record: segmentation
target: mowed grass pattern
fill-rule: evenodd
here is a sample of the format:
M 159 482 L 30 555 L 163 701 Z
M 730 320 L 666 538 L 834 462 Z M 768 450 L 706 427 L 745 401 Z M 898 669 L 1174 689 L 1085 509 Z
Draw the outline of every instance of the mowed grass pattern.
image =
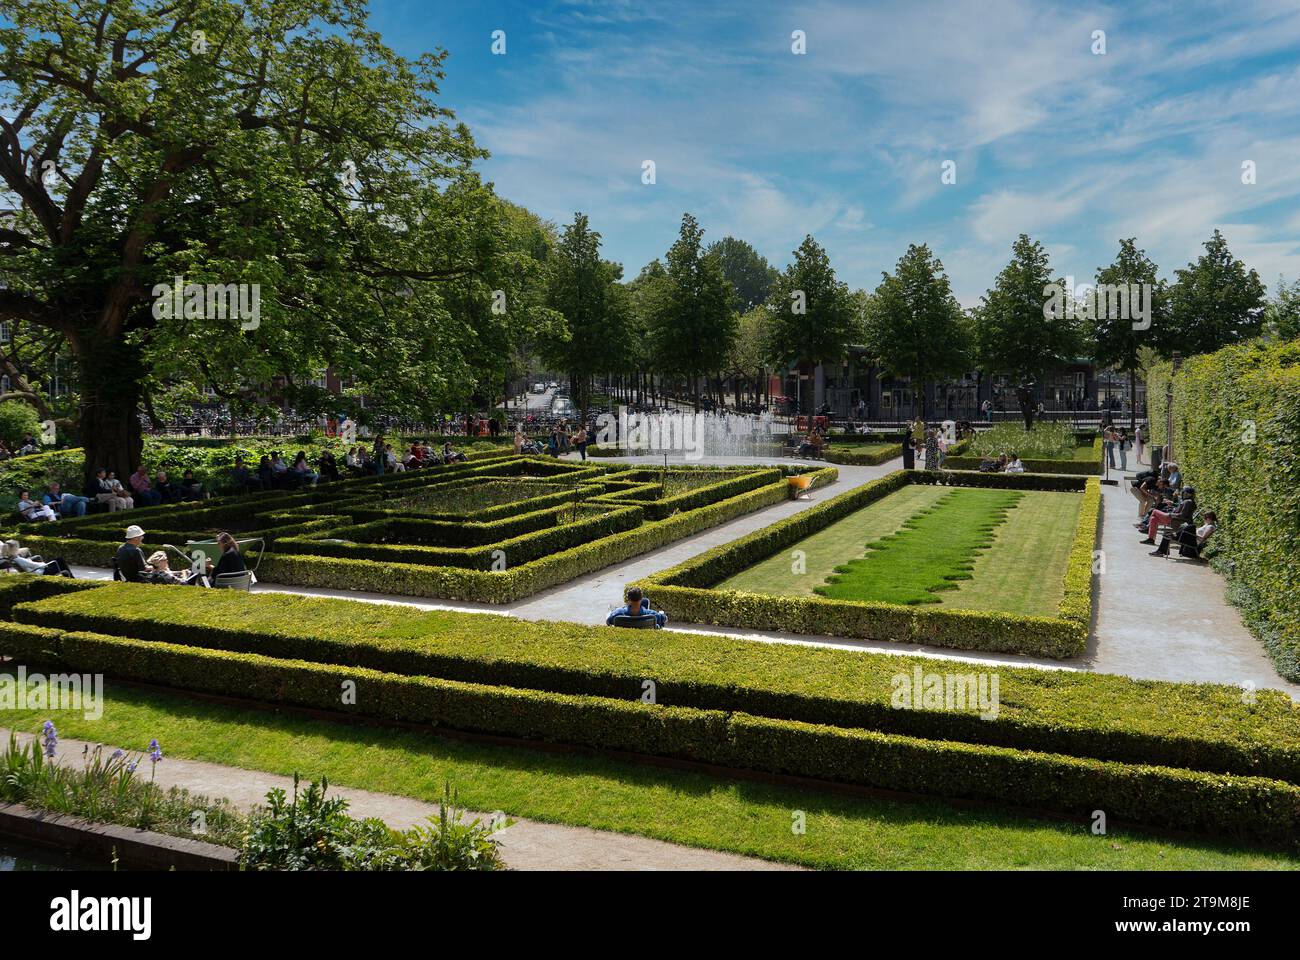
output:
M 1023 495 L 1019 491 L 954 489 L 907 520 L 899 531 L 869 543 L 866 555 L 842 565 L 814 592 L 831 599 L 884 602 L 911 605 L 940 602 L 939 592 L 956 589 L 958 580 L 971 578 L 978 553 L 994 544 L 994 532 Z
M 718 584 L 714 589 L 743 591 L 778 596 L 809 596 L 841 565 L 864 554 L 868 542 L 898 531 L 910 517 L 941 499 L 947 491 L 940 487 L 927 485 L 909 485 L 806 538 Z M 800 572 L 795 572 L 796 554 L 802 554 Z
M 1008 514 L 1006 521 L 996 529 L 994 544 L 976 559 L 971 579 L 959 582 L 956 590 L 942 595 L 942 605 L 955 608 L 1006 612 L 1023 615 L 1056 616 L 1064 591 L 1064 577 L 1082 498 L 1078 494 L 1065 492 L 1028 492 Z

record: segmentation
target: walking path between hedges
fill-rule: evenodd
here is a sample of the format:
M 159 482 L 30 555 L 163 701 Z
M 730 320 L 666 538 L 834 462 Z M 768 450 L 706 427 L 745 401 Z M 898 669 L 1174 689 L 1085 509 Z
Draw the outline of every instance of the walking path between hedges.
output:
M 515 818 L 496 833 L 505 865 L 514 870 L 695 870 L 704 871 L 799 870 L 804 868 L 729 853 L 688 847 L 638 836 Z M 164 790 L 175 786 L 214 800 L 224 797 L 244 812 L 265 803 L 266 792 L 278 787 L 292 795 L 292 778 L 206 762 L 181 759 L 167 755 L 164 742 L 164 758 L 156 767 L 156 781 Z M 349 800 L 349 814 L 357 818 L 378 817 L 395 829 L 406 829 L 440 813 L 437 805 L 405 797 L 330 785 L 330 793 Z M 97 745 L 78 740 L 60 739 L 57 756 L 74 765 L 79 764 L 83 749 Z M 9 730 L 0 726 L 0 756 L 7 752 Z M 490 814 L 466 812 L 461 819 L 491 822 Z M 37 740 L 36 734 L 16 730 L 20 744 Z
M 1243 626 L 1238 611 L 1225 601 L 1223 579 L 1205 563 L 1150 557 L 1135 528 L 1136 503 L 1120 481 L 1118 486 L 1103 485 L 1102 536 L 1106 572 L 1098 577 L 1092 638 L 1084 657 L 1065 661 L 1018 655 L 959 651 L 945 648 L 768 631 L 689 625 L 670 627 L 685 632 L 727 635 L 759 641 L 857 649 L 873 652 L 965 660 L 973 663 L 1115 673 L 1143 679 L 1240 684 L 1282 690 L 1300 701 L 1300 685 L 1280 678 L 1259 641 Z M 404 605 L 427 610 L 454 610 L 598 625 L 623 601 L 623 585 L 672 566 L 901 468 L 901 458 L 874 467 L 838 465 L 839 481 L 812 492 L 812 500 L 787 501 L 728 522 L 666 546 L 529 597 L 510 607 L 459 601 L 422 601 L 400 596 L 264 584 L 256 590 Z M 697 464 L 772 463 L 770 459 L 704 457 Z M 617 458 L 619 463 L 662 465 L 660 456 Z M 78 577 L 105 578 L 108 570 L 76 566 Z M 1111 477 L 1133 475 L 1112 470 Z

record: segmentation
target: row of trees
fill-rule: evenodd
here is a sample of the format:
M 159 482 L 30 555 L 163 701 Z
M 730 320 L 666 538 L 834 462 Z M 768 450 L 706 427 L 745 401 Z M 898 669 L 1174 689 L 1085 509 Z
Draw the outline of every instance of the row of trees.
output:
M 1300 333 L 1300 283 L 1281 287 L 1271 302 L 1258 275 L 1232 254 L 1217 229 L 1198 259 L 1177 272 L 1173 284 L 1158 278 L 1158 267 L 1132 237 L 1121 241 L 1114 261 L 1096 270 L 1095 285 L 1070 287 L 1069 279 L 1055 275 L 1043 245 L 1022 234 L 1013 245 L 1011 258 L 976 307 L 965 311 L 955 297 L 941 260 L 925 245 L 911 245 L 873 291 L 852 291 L 838 279 L 825 251 L 811 236 L 806 237 L 784 272 L 778 272 L 748 243 L 729 236 L 706 247 L 697 221 L 684 215 L 679 237 L 662 261 L 654 260 L 630 284 L 619 283 L 620 269 L 599 259 L 599 238 L 580 214 L 560 239 L 562 290 L 575 289 L 569 273 L 589 277 L 594 287 L 580 298 L 587 312 L 577 313 L 573 298 L 551 298 L 570 337 L 550 358 L 571 372 L 580 391 L 600 373 L 630 374 L 637 385 L 654 373 L 683 377 L 698 401 L 701 381 L 730 379 L 739 394 L 741 383 L 752 383 L 756 395 L 767 368 L 838 361 L 856 344 L 883 375 L 926 385 L 954 379 L 975 369 L 1012 378 L 1028 427 L 1032 415 L 1028 385 L 1053 368 L 1084 357 L 1128 373 L 1134 392 L 1137 372 L 1150 357 L 1206 352 L 1269 331 L 1286 338 Z M 1133 301 L 1115 301 L 1093 300 L 1091 289 L 1131 289 Z M 1055 310 L 1050 309 L 1052 289 L 1062 291 Z

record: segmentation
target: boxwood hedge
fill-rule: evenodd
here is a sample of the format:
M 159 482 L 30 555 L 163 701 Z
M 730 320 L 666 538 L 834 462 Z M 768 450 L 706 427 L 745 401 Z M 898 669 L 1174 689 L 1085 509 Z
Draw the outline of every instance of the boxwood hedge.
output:
M 1263 691 L 1249 704 L 1236 687 L 1141 681 L 1111 675 L 998 667 L 1000 709 L 990 720 L 962 710 L 893 708 L 890 700 L 896 678 L 921 672 L 982 670 L 969 663 L 780 644 L 760 644 L 736 638 L 665 631 L 626 631 L 449 611 L 421 612 L 402 607 L 281 594 L 266 596 L 118 584 L 84 595 L 54 597 L 14 607 L 15 620 L 41 631 L 87 631 L 125 637 L 454 680 L 623 699 L 640 699 L 645 679 L 654 680 L 659 704 L 745 712 L 769 717 L 1114 760 L 1272 777 L 1300 783 L 1300 712 L 1282 692 Z M 0 623 L 0 652 L 6 649 L 4 625 Z
M 719 711 L 470 683 L 308 662 L 71 632 L 56 637 L 58 662 L 70 669 L 208 693 L 348 713 L 380 720 L 400 721 L 659 756 L 913 792 L 1041 808 L 1084 819 L 1103 808 L 1112 819 L 1296 846 L 1295 824 L 1300 816 L 1300 786 L 1279 780 L 1083 758 L 1003 747 L 928 739 Z M 0 642 L 11 644 L 13 627 L 0 635 Z M 30 644 L 48 643 L 50 637 L 33 635 Z

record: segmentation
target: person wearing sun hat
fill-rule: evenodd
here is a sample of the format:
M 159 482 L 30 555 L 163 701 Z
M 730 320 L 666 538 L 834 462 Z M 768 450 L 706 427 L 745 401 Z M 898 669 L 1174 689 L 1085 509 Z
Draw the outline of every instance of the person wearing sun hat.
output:
M 147 570 L 146 560 L 140 546 L 146 533 L 140 526 L 133 524 L 126 528 L 125 541 L 116 553 L 114 560 L 117 573 L 124 581 L 136 583 L 145 582 Z

